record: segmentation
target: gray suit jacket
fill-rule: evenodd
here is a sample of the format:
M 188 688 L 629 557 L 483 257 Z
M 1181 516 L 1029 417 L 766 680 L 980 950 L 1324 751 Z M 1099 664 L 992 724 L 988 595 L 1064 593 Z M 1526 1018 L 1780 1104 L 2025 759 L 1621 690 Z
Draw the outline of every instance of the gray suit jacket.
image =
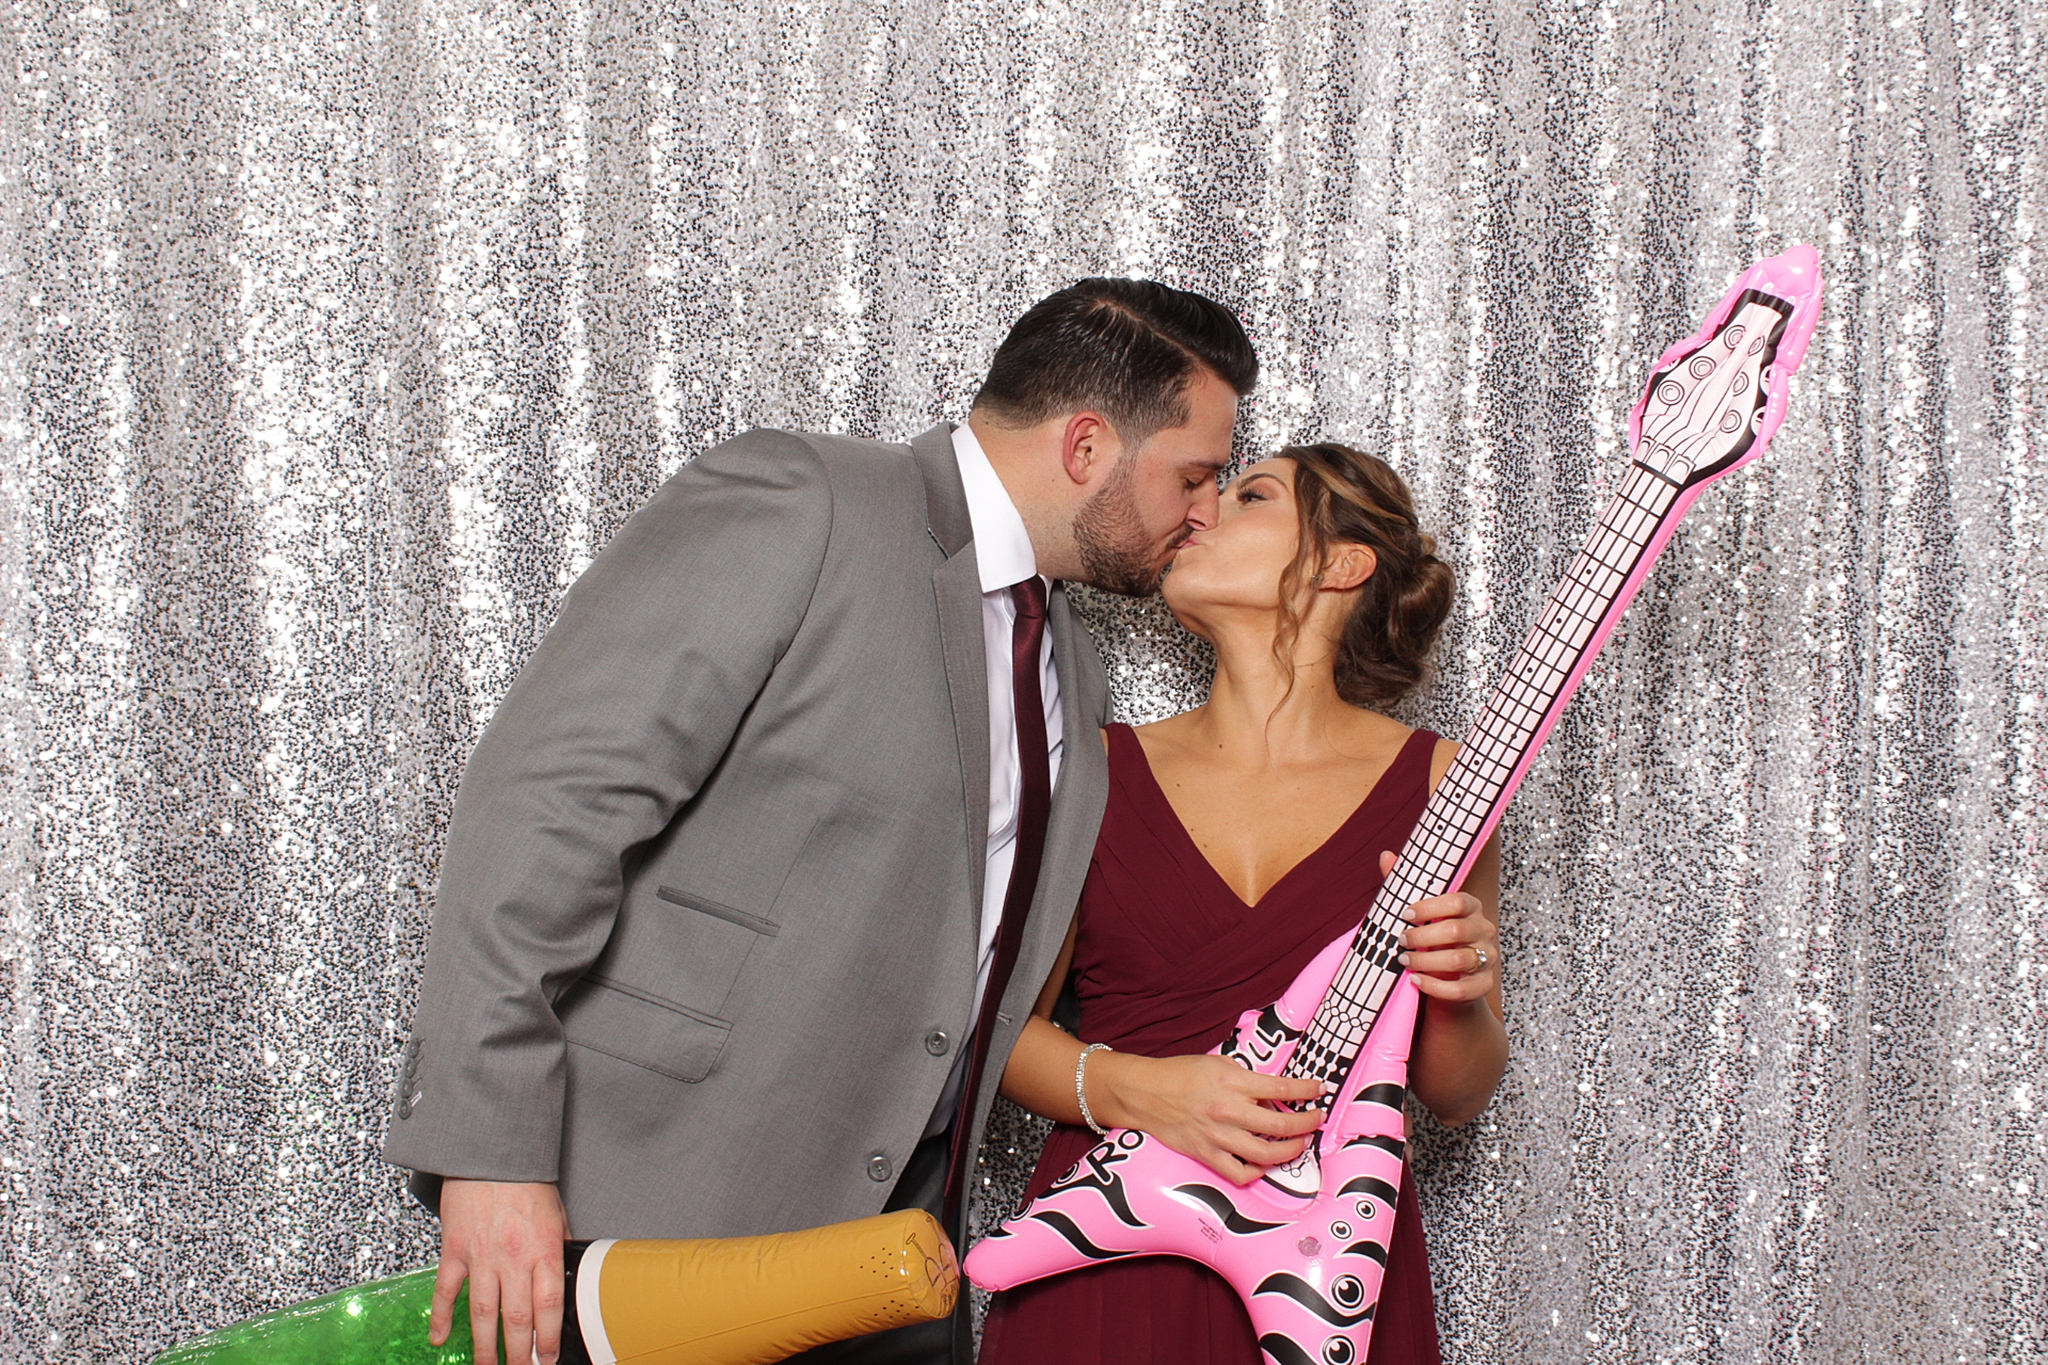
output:
M 981 600 L 968 515 L 946 425 L 903 445 L 762 430 L 747 433 L 687 465 L 629 520 L 574 587 L 477 746 L 464 775 L 446 849 L 417 1013 L 384 1156 L 400 1166 L 452 1176 L 559 1183 L 575 1236 L 682 1237 L 766 1234 L 879 1212 L 969 1034 L 988 807 L 988 731 Z M 1106 796 L 1106 765 L 1094 732 L 1107 719 L 1107 684 L 1093 644 L 1056 587 L 1048 606 L 1067 736 L 1038 891 L 973 1119 L 977 1143 L 1002 1067 L 1055 957 L 1080 894 Z

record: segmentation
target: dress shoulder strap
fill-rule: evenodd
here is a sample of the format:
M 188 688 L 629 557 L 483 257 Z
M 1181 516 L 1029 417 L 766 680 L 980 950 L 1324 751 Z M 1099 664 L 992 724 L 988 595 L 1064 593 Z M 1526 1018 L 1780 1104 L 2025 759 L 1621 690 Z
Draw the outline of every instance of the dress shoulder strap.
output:
M 1113 771 L 1119 769 L 1135 758 L 1142 759 L 1142 748 L 1135 735 L 1133 727 L 1126 723 L 1111 721 L 1103 727 L 1108 761 Z
M 1381 783 L 1389 788 L 1403 793 L 1417 789 L 1428 790 L 1435 747 L 1441 736 L 1425 728 L 1417 728 L 1411 733 Z

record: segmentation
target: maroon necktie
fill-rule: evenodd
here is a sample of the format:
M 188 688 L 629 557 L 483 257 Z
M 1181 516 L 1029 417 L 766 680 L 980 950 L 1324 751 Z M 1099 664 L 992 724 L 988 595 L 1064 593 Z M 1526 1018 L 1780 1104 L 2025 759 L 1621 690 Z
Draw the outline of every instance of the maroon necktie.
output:
M 969 1131 L 998 1010 L 1017 958 L 1024 925 L 1037 885 L 1050 806 L 1051 782 L 1039 660 L 1046 619 L 1046 591 L 1042 580 L 1035 575 L 1010 589 L 1016 609 L 1012 643 L 1013 706 L 1021 774 L 1014 859 L 1005 896 L 989 975 L 972 1038 L 972 1052 L 959 1114 L 955 1117 L 945 1187 L 948 1227 L 956 1226 L 969 1156 Z

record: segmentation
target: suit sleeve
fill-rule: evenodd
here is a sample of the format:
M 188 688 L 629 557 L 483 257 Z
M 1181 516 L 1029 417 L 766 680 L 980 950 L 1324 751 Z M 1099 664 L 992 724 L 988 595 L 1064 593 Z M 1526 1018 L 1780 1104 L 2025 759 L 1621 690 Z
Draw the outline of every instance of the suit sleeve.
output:
M 831 493 L 820 459 L 806 441 L 780 433 L 753 431 L 706 453 L 675 476 L 627 522 L 567 595 L 556 621 L 501 704 L 465 769 L 446 846 L 402 1094 L 383 1152 L 395 1164 L 448 1176 L 515 1181 L 555 1181 L 562 1123 L 565 1041 L 552 1003 L 593 963 L 609 939 L 622 892 L 624 854 L 664 829 L 710 774 L 804 618 L 824 557 L 832 519 Z

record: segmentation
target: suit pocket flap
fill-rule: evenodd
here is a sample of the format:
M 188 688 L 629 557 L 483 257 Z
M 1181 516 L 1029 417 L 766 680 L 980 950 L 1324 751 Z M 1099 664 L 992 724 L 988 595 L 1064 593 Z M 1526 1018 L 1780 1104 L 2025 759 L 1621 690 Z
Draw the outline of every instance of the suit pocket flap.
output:
M 732 923 L 769 937 L 779 936 L 779 923 L 706 898 L 701 897 L 667 886 L 659 886 L 656 893 L 659 899 Z
M 683 1082 L 700 1082 L 714 1067 L 729 1035 L 730 1023 L 595 977 L 585 977 L 560 1002 L 556 1008 L 568 1041 Z

